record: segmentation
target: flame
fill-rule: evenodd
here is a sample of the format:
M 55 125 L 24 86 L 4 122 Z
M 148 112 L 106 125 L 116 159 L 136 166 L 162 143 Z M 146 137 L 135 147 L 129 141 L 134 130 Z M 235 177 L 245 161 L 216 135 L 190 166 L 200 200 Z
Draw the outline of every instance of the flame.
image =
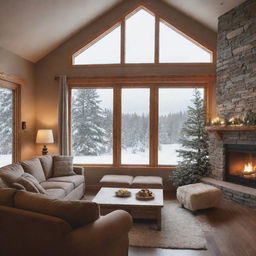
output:
M 246 173 L 253 173 L 254 171 L 253 165 L 252 162 L 248 162 L 250 163 L 245 164 L 243 172 Z

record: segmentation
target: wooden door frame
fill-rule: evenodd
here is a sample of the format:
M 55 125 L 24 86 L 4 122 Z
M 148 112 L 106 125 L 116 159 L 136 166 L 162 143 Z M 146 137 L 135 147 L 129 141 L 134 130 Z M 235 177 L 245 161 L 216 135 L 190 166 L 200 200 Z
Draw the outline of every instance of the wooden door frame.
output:
M 9 89 L 13 91 L 13 139 L 12 158 L 12 162 L 17 162 L 21 160 L 21 87 L 24 83 L 24 80 L 14 76 L 4 73 L 0 72 L 0 87 L 3 88 Z

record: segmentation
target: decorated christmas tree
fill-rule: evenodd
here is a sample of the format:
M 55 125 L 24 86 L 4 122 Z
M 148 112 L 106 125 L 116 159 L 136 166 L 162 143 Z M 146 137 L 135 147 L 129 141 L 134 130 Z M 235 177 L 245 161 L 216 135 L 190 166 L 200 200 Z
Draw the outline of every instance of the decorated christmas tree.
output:
M 184 123 L 182 130 L 180 142 L 182 145 L 182 149 L 177 151 L 180 159 L 177 166 L 176 170 L 171 173 L 170 178 L 173 185 L 178 187 L 184 185 L 198 182 L 201 176 L 205 176 L 208 172 L 210 167 L 208 153 L 208 135 L 205 129 L 206 123 L 206 114 L 205 109 L 204 102 L 198 89 L 195 89 L 194 96 L 192 101 L 193 105 L 188 107 L 187 115 L 187 119 Z

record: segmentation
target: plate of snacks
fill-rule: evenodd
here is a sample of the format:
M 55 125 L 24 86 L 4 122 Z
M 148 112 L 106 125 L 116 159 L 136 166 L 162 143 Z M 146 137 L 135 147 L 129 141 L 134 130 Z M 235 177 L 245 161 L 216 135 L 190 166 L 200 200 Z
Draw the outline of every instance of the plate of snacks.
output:
M 115 193 L 117 197 L 130 197 L 131 196 L 131 192 L 128 190 L 124 188 L 117 190 Z
M 154 194 L 148 189 L 142 189 L 136 193 L 136 199 L 141 200 L 150 200 L 154 199 Z

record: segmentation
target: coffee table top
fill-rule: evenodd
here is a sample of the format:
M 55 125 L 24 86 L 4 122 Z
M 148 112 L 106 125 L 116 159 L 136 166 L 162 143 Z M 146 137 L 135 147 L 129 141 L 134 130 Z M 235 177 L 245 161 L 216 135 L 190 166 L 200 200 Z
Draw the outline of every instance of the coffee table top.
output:
M 135 194 L 141 189 L 128 188 L 128 189 L 131 193 L 131 197 L 116 197 L 115 192 L 120 188 L 114 188 L 104 187 L 100 189 L 100 190 L 97 194 L 92 201 L 101 205 L 108 206 L 135 206 L 139 207 L 141 206 L 146 207 L 144 206 L 153 207 L 163 207 L 163 189 L 149 189 L 154 193 L 155 197 L 155 198 L 147 201 L 137 200 Z

